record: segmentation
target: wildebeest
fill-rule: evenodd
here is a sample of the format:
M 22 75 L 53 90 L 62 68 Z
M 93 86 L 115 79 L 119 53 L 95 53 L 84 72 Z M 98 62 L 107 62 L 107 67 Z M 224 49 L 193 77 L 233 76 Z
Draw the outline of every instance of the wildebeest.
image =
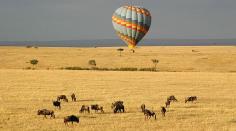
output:
M 165 107 L 161 107 L 161 112 L 164 117 L 166 112 L 166 111 Z
M 125 112 L 124 105 L 123 106 L 123 101 L 117 101 L 111 104 L 113 105 L 111 106 L 114 112 L 114 113 L 121 112 Z
M 171 101 L 169 100 L 168 100 L 165 102 L 166 108 L 170 106 Z
M 99 110 L 103 113 L 104 113 L 103 106 L 99 106 L 98 104 L 93 104 L 95 105 L 91 105 L 91 110 L 95 110 L 95 112 L 98 112 Z
M 71 95 L 71 97 L 72 101 L 76 101 L 76 97 L 74 93 Z
M 145 104 L 142 104 L 141 107 L 142 112 L 144 112 L 145 108 Z
M 192 101 L 190 102 L 197 101 L 197 96 L 190 96 L 185 98 L 185 103 L 189 102 Z
M 67 102 L 68 102 L 68 100 L 66 96 L 67 95 L 61 95 L 57 97 L 57 101 L 63 100 Z
M 125 112 L 124 105 L 120 104 L 116 105 L 116 106 L 113 111 L 115 112 L 113 113 L 121 112 Z
M 58 107 L 60 110 L 61 108 L 61 103 L 58 101 L 53 101 L 53 106 Z
M 45 116 L 50 115 L 51 116 L 50 119 L 51 117 L 55 118 L 55 115 L 53 110 L 41 109 L 43 110 L 38 110 L 37 114 L 40 115 L 44 115 L 45 118 L 48 118 Z
M 154 117 L 155 120 L 156 118 L 156 113 L 147 109 L 144 110 L 145 119 L 151 119 L 149 118 Z
M 82 105 L 81 110 L 80 108 L 80 113 L 84 113 L 86 110 L 89 114 L 90 112 L 90 107 L 85 105 Z
M 69 115 L 71 116 L 64 117 L 64 121 L 65 125 L 68 125 L 68 122 L 71 122 L 73 125 L 73 122 L 79 123 L 79 117 L 78 117 L 74 115 Z
M 123 101 L 116 101 L 113 103 L 112 104 L 111 108 L 113 108 L 117 105 L 119 104 L 123 105 Z
M 169 100 L 170 101 L 177 102 L 178 101 L 174 95 L 172 95 L 168 97 L 167 100 L 168 101 Z

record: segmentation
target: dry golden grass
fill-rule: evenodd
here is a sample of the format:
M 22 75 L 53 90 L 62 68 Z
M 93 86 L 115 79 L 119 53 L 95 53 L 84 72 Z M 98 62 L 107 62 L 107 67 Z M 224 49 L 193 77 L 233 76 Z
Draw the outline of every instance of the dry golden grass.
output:
M 186 46 L 188 47 L 180 46 L 165 47 L 159 46 L 161 47 L 140 47 L 136 49 L 136 53 L 131 53 L 126 47 L 120 58 L 119 53 L 114 47 L 110 48 L 44 48 L 40 47 L 37 49 L 33 48 L 19 47 L 0 47 L 0 69 L 20 69 L 32 66 L 27 62 L 34 58 L 39 60 L 39 64 L 37 66 L 38 69 L 57 69 L 63 67 L 73 66 L 82 67 L 89 67 L 88 62 L 91 59 L 95 59 L 98 67 L 113 68 L 127 67 L 148 68 L 153 67 L 152 59 L 157 59 L 161 62 L 158 63 L 158 70 L 170 72 L 168 71 L 187 72 L 185 71 L 194 72 L 236 72 L 235 65 L 236 67 L 236 47 L 230 46 L 218 46 L 206 47 L 194 46 L 196 47 Z M 192 50 L 198 51 L 193 53 Z
M 236 130 L 236 80 L 235 65 L 236 47 L 148 47 L 144 47 L 137 49 L 137 53 L 133 54 L 127 51 L 120 58 L 118 52 L 113 48 L 48 48 L 30 49 L 15 47 L 0 47 L 0 130 L 88 130 L 117 130 L 121 131 L 128 130 L 183 130 L 188 131 L 193 130 L 228 131 L 232 131 Z M 153 66 L 150 59 L 156 58 L 160 60 L 158 67 L 161 72 L 129 72 L 95 71 L 43 70 L 48 68 L 53 69 L 68 66 L 79 66 L 88 67 L 87 63 L 88 59 L 95 59 L 100 67 L 148 67 Z M 77 96 L 78 102 L 62 103 L 62 109 L 58 110 L 52 106 L 52 101 L 57 95 L 64 94 L 68 96 L 74 92 Z M 105 113 L 79 114 L 79 107 L 84 104 L 88 105 L 97 103 L 104 106 Z M 160 106 L 163 106 L 167 96 L 174 94 L 180 102 L 172 104 L 164 118 L 160 114 Z M 145 121 L 144 117 L 139 108 L 144 102 L 148 108 L 157 112 L 157 120 L 152 119 Z M 113 114 L 110 107 L 112 102 L 116 100 L 123 100 L 126 109 L 126 113 L 118 114 Z M 56 119 L 45 119 L 41 116 L 37 116 L 37 110 L 42 108 L 55 109 Z M 63 117 L 73 114 L 79 115 L 81 122 L 78 124 L 65 126 L 63 122 Z M 26 61 L 33 58 L 39 59 L 38 70 L 21 70 L 29 65 Z M 195 95 L 199 97 L 197 103 L 184 104 L 184 98 L 190 95 Z M 192 53 L 192 49 L 200 51 Z M 180 72 L 164 72 L 166 71 L 182 71 Z

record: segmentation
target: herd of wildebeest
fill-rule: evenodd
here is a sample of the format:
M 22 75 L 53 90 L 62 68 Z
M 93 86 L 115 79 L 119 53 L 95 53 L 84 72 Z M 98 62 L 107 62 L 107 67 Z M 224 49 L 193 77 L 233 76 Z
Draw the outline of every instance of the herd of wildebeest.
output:
M 99 110 L 102 113 L 104 113 L 103 106 L 101 106 L 97 104 L 94 104 L 89 106 L 87 105 L 82 105 L 79 111 L 81 113 L 90 113 L 90 109 L 95 111 L 96 114 Z M 125 111 L 124 101 L 116 101 L 115 102 L 111 104 L 111 108 L 112 108 L 114 113 L 124 113 Z M 162 106 L 161 109 L 161 113 L 163 117 L 165 117 L 166 109 L 166 108 L 170 107 L 171 102 L 178 102 L 178 101 L 174 95 L 170 95 L 172 96 L 167 97 L 167 101 L 165 102 L 165 106 Z M 155 117 L 153 118 L 156 119 L 156 114 L 154 111 L 147 109 L 145 104 L 142 104 L 141 107 L 141 111 L 144 113 L 145 119 L 150 119 L 151 117 Z M 59 109 L 61 109 L 61 102 L 62 100 L 66 102 L 68 102 L 69 101 L 66 95 L 59 95 L 56 101 L 52 101 L 53 106 L 54 106 Z M 55 118 L 55 115 L 53 110 L 43 109 L 39 110 L 38 109 L 38 115 L 43 115 L 46 119 L 48 115 L 52 118 Z M 68 125 L 68 122 L 71 122 L 73 125 L 73 122 L 79 123 L 79 117 L 75 115 L 69 115 L 71 116 L 64 117 L 64 121 L 65 125 Z M 197 101 L 197 96 L 189 96 L 185 98 L 185 103 Z M 73 93 L 71 96 L 72 101 L 75 102 L 76 100 L 76 95 Z

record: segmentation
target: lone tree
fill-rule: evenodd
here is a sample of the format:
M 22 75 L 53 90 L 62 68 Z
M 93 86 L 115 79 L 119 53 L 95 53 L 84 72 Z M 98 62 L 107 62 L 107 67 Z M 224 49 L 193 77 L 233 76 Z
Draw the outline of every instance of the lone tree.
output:
M 39 61 L 36 59 L 32 59 L 31 61 L 30 59 L 30 64 L 34 65 L 33 66 L 33 67 L 38 64 Z
M 31 48 L 33 46 L 27 45 L 26 48 Z
M 119 48 L 116 50 L 120 52 L 120 56 L 121 56 L 121 52 L 125 50 L 123 48 Z
M 94 60 L 89 60 L 88 64 L 94 66 L 96 66 L 96 61 Z
M 160 61 L 156 59 L 152 59 L 152 63 L 153 61 L 155 71 L 156 71 L 156 67 L 159 62 Z

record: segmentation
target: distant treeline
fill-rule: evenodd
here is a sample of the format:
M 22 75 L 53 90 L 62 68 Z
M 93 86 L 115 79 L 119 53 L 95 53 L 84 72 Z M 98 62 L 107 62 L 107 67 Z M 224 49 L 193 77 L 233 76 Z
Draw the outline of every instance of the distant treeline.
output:
M 90 68 L 76 67 L 64 67 L 66 68 L 62 68 L 60 69 L 67 70 L 91 70 L 106 71 L 150 71 L 155 72 L 158 71 L 154 68 L 137 68 L 129 67 L 115 68 L 102 68 L 94 67 Z
M 124 42 L 118 39 L 95 39 L 93 40 L 72 40 L 52 41 L 0 41 L 0 46 L 32 46 L 51 47 L 110 47 L 125 46 Z M 139 45 L 152 46 L 215 46 L 213 45 L 222 46 L 227 46 L 236 45 L 236 39 L 145 39 L 140 42 Z

